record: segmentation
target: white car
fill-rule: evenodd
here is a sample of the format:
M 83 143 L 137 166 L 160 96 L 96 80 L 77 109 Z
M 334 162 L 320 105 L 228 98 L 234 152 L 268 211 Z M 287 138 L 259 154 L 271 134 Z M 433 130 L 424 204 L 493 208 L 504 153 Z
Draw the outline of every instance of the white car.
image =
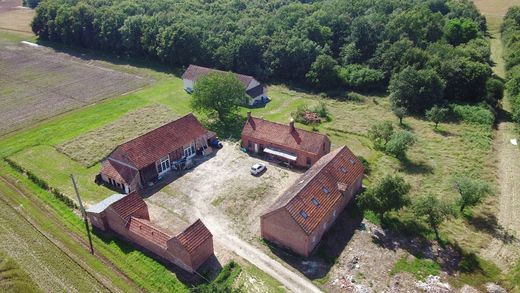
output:
M 253 175 L 257 175 L 263 172 L 266 168 L 265 164 L 259 163 L 255 163 L 251 168 L 250 173 Z

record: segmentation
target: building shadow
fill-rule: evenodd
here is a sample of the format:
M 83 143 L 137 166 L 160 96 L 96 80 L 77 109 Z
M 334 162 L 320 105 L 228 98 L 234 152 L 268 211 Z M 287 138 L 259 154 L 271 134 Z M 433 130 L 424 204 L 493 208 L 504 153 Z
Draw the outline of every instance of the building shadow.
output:
M 307 277 L 312 280 L 320 279 L 326 276 L 349 242 L 352 238 L 356 230 L 363 229 L 363 225 L 361 225 L 363 218 L 362 214 L 358 212 L 357 208 L 354 204 L 350 203 L 337 218 L 333 226 L 325 233 L 320 242 L 313 252 L 310 257 L 302 257 L 286 249 L 280 247 L 273 243 L 266 242 L 271 252 Z
M 214 254 L 204 263 L 202 265 L 195 273 L 191 273 L 185 270 L 163 258 L 157 255 L 145 248 L 133 242 L 129 241 L 118 235 L 112 232 L 107 232 L 100 230 L 96 227 L 92 227 L 93 234 L 103 241 L 105 245 L 116 245 L 125 255 L 129 255 L 130 253 L 137 252 L 141 253 L 145 256 L 152 259 L 158 263 L 176 276 L 179 281 L 188 287 L 191 287 L 210 282 L 219 274 L 222 269 L 222 266 Z M 96 251 L 96 246 L 94 246 L 94 251 Z
M 213 149 L 212 153 L 205 156 L 196 156 L 193 160 L 193 165 L 188 168 L 178 170 L 174 170 L 170 172 L 165 176 L 158 180 L 154 182 L 152 186 L 147 186 L 138 192 L 144 198 L 148 198 L 161 190 L 179 178 L 195 170 L 197 166 L 215 157 L 219 149 Z

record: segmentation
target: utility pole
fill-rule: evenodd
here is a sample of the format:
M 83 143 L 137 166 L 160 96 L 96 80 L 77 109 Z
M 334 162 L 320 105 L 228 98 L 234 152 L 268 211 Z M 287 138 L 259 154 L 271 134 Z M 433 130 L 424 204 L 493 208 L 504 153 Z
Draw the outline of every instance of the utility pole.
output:
M 89 228 L 87 217 L 85 210 L 82 203 L 78 189 L 74 178 L 73 174 L 70 174 L 70 177 L 78 200 L 81 213 L 83 217 L 87 234 L 90 246 L 90 252 L 93 256 L 94 253 L 92 241 Z

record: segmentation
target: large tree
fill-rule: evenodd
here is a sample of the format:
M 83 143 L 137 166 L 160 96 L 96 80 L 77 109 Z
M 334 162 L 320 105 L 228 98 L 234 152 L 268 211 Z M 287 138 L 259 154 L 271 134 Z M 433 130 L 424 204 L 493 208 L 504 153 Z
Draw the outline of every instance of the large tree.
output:
M 194 86 L 193 95 L 191 102 L 193 108 L 206 113 L 211 117 L 216 118 L 222 122 L 226 122 L 231 115 L 235 114 L 240 104 L 244 102 L 247 98 L 244 85 L 240 82 L 234 74 L 228 73 L 218 73 L 210 73 L 198 79 Z
M 477 179 L 473 179 L 469 177 L 461 176 L 463 177 L 456 177 L 453 181 L 455 187 L 459 193 L 458 203 L 460 207 L 460 212 L 463 212 L 466 207 L 470 207 L 475 206 L 483 201 L 486 197 L 492 193 L 490 186 L 484 181 Z
M 358 202 L 362 208 L 370 210 L 379 215 L 382 222 L 386 213 L 393 210 L 398 210 L 407 205 L 409 201 L 408 193 L 411 187 L 403 178 L 397 175 L 386 175 L 371 186 L 362 194 L 358 197 Z
M 422 70 L 418 70 L 411 67 L 407 67 L 401 72 L 393 76 L 389 84 L 390 99 L 394 107 L 404 107 L 413 113 L 418 113 L 422 114 L 427 109 L 436 104 L 440 103 L 443 97 L 444 87 L 444 82 L 435 71 L 430 69 Z
M 432 195 L 427 195 L 422 197 L 421 197 L 415 201 L 412 207 L 413 211 L 416 216 L 425 220 L 434 231 L 437 240 L 440 240 L 438 228 L 440 224 L 450 217 L 453 213 L 451 206 L 444 201 L 439 200 L 436 196 Z

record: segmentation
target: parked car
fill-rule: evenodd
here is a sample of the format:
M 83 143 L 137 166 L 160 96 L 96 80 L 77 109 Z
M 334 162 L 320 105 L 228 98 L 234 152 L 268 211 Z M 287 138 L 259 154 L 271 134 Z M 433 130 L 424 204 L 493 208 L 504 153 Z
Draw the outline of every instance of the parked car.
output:
M 261 163 L 257 163 L 252 166 L 250 171 L 251 175 L 258 175 L 264 171 L 265 169 L 266 171 L 266 165 Z

